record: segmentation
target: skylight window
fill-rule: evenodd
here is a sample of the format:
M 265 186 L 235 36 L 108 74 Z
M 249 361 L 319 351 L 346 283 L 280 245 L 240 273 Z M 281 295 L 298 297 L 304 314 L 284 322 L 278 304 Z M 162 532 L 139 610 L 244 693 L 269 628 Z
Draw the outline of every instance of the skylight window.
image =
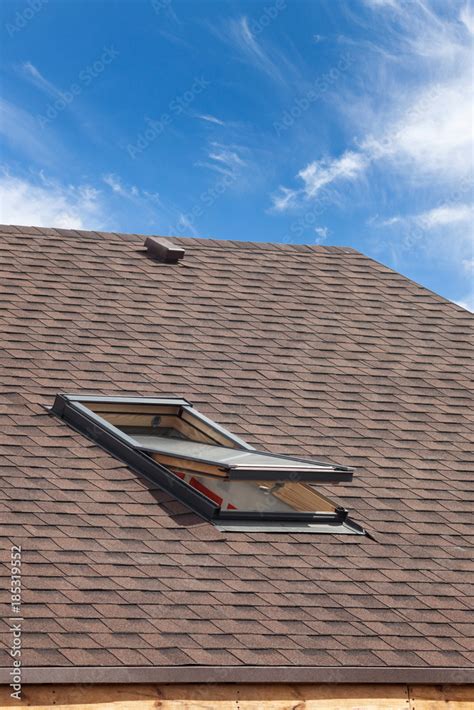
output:
M 353 470 L 347 467 L 320 461 L 259 451 L 197 411 L 188 400 L 171 397 L 143 398 L 84 396 L 58 394 L 51 411 L 88 436 L 144 476 L 172 494 L 196 512 L 215 523 L 220 529 L 248 531 L 261 530 L 348 533 L 364 533 L 363 529 L 348 518 L 347 511 L 317 491 L 318 484 L 348 482 L 352 479 Z

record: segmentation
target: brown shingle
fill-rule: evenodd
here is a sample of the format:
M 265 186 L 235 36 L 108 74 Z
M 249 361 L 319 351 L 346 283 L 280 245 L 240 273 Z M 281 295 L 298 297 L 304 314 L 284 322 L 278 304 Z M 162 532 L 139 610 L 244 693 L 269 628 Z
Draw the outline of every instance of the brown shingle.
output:
M 468 666 L 472 645 L 466 573 L 471 568 L 467 537 L 471 530 L 472 432 L 468 416 L 472 400 L 470 314 L 350 248 L 176 239 L 187 251 L 184 262 L 171 267 L 144 258 L 141 236 L 25 227 L 0 227 L 0 473 L 2 480 L 1 536 L 24 547 L 25 632 L 23 637 L 24 665 L 139 665 Z M 222 533 L 61 422 L 50 417 L 45 408 L 59 391 L 141 396 L 173 393 L 193 401 L 204 413 L 254 444 L 272 450 L 330 459 L 358 466 L 353 484 L 321 488 L 367 527 L 374 539 L 364 537 L 273 533 L 259 534 Z M 35 245 L 34 253 L 24 248 L 26 238 Z

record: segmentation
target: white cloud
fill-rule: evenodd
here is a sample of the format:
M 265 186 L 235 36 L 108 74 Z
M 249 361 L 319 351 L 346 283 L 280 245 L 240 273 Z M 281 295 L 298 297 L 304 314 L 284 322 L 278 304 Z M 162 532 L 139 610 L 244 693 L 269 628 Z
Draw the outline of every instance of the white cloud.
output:
M 322 238 L 327 238 L 329 231 L 327 227 L 315 227 L 314 230 L 316 234 Z
M 398 7 L 397 0 L 363 0 L 365 4 L 369 6 L 373 9 L 378 9 L 384 7 Z
M 102 176 L 102 190 L 91 184 L 64 184 L 49 178 L 42 172 L 21 177 L 11 174 L 5 169 L 0 174 L 0 223 L 79 229 L 116 229 L 121 216 L 128 218 L 139 211 L 140 219 L 155 229 L 164 229 L 164 224 L 176 219 L 178 209 L 171 205 L 164 206 L 158 193 L 133 186 L 126 186 L 118 175 L 111 173 Z M 103 185 L 107 185 L 110 190 L 105 190 Z
M 474 206 L 467 204 L 451 204 L 437 207 L 420 214 L 416 216 L 417 222 L 424 227 L 429 228 L 462 223 L 472 227 L 472 222 L 474 215 Z
M 5 100 L 0 99 L 0 133 L 11 147 L 21 155 L 26 156 L 35 163 L 49 164 L 55 161 L 61 151 L 53 143 L 50 135 L 46 136 L 41 133 L 38 123 L 30 113 Z
M 139 192 L 137 187 L 133 186 L 129 188 L 124 187 L 119 177 L 112 173 L 110 173 L 103 176 L 102 179 L 105 184 L 110 187 L 113 192 L 124 197 L 130 198 L 139 196 Z
M 462 263 L 463 270 L 474 277 L 474 257 L 472 258 L 463 260 Z
M 210 169 L 220 174 L 234 178 L 247 166 L 247 161 L 240 156 L 244 149 L 240 146 L 232 145 L 227 145 L 216 142 L 211 142 L 208 154 L 208 160 L 197 162 L 196 165 Z
M 148 203 L 153 203 L 158 206 L 162 207 L 162 204 L 159 193 L 147 191 L 134 185 L 130 186 L 125 185 L 120 177 L 113 173 L 109 173 L 102 176 L 102 182 L 108 186 L 115 195 L 122 197 L 134 203 L 144 206 Z
M 207 122 L 223 126 L 225 122 L 212 115 L 207 114 L 204 114 L 200 115 L 196 115 L 196 117 Z
M 444 183 L 465 177 L 472 168 L 472 151 L 473 145 L 472 122 L 472 83 L 467 76 L 457 81 L 434 84 L 423 91 L 400 117 L 377 136 L 369 135 L 361 143 L 361 152 L 367 157 L 367 163 L 377 161 L 385 161 L 390 168 L 403 172 L 405 179 L 432 180 L 438 183 Z
M 405 253 L 409 260 L 422 260 L 426 263 L 435 263 L 438 267 L 443 264 L 447 265 L 451 273 L 457 274 L 451 287 L 459 292 L 466 288 L 467 294 L 457 303 L 468 310 L 473 310 L 474 300 L 474 206 L 466 203 L 452 203 L 441 205 L 417 214 L 399 215 L 385 219 L 374 218 L 367 223 L 376 227 L 396 227 L 384 240 L 385 246 L 390 245 L 393 258 Z
M 278 212 L 282 212 L 296 206 L 298 198 L 298 191 L 281 186 L 278 193 L 272 196 L 272 209 Z
M 245 165 L 245 161 L 240 157 L 236 151 L 221 144 L 213 143 L 213 150 L 209 154 L 209 158 L 233 168 Z
M 381 220 L 379 219 L 369 220 L 369 223 L 379 226 L 386 227 L 401 223 L 403 219 L 399 216 L 394 216 L 389 218 Z
M 296 191 L 300 202 L 317 196 L 320 187 L 346 179 L 353 181 L 366 176 L 370 187 L 371 168 L 383 171 L 400 185 L 410 189 L 422 187 L 454 194 L 460 181 L 466 182 L 472 174 L 472 157 L 474 150 L 472 80 L 472 40 L 459 32 L 459 21 L 436 14 L 425 0 L 406 5 L 380 0 L 366 0 L 380 19 L 378 48 L 387 55 L 378 60 L 377 71 L 370 64 L 370 76 L 365 77 L 372 90 L 359 97 L 340 95 L 341 110 L 353 136 L 359 130 L 363 136 L 338 156 L 312 161 L 297 173 L 297 177 L 305 182 L 304 188 L 285 187 L 278 195 L 280 210 L 294 206 L 294 199 L 281 202 L 281 197 Z M 472 28 L 472 11 L 466 6 L 459 15 L 466 28 Z M 395 68 L 403 68 L 404 75 L 398 84 Z M 394 14 L 389 7 L 398 8 Z
M 470 34 L 474 36 L 474 15 L 473 8 L 466 4 L 461 10 L 459 18 L 462 23 L 463 23 Z
M 237 20 L 231 21 L 230 26 L 230 33 L 235 45 L 246 57 L 254 65 L 273 79 L 278 81 L 282 81 L 282 77 L 279 69 L 265 52 L 250 29 L 247 17 L 243 16 Z
M 104 219 L 103 206 L 100 200 L 100 193 L 89 185 L 69 186 L 63 186 L 47 181 L 41 176 L 38 182 L 22 178 L 14 177 L 6 173 L 0 175 L 0 223 L 78 229 L 99 229 Z
M 301 74 L 285 55 L 282 51 L 273 46 L 267 41 L 263 42 L 259 35 L 267 26 L 250 20 L 245 16 L 227 21 L 222 27 L 210 27 L 212 31 L 223 41 L 235 48 L 243 60 L 281 86 L 294 86 L 301 80 Z
M 111 188 L 113 192 L 120 194 L 123 192 L 123 188 L 119 178 L 114 174 L 110 173 L 103 176 L 103 182 Z
M 402 215 L 397 215 L 383 219 L 377 217 L 369 220 L 368 223 L 377 227 L 391 227 L 395 225 L 415 225 L 424 230 L 435 230 L 441 227 L 449 227 L 462 228 L 464 234 L 469 237 L 472 232 L 474 216 L 474 205 L 463 203 L 452 203 L 450 204 L 443 204 L 423 212 L 416 214 Z M 463 229 L 467 226 L 467 230 Z
M 314 240 L 314 244 L 320 244 L 324 242 L 327 238 L 329 234 L 329 229 L 326 227 L 319 226 L 314 228 L 314 231 L 316 235 L 316 237 Z
M 454 302 L 458 305 L 466 310 L 471 312 L 474 313 L 474 290 L 473 292 L 467 295 L 462 299 L 458 301 Z
M 353 151 L 347 151 L 338 158 L 324 158 L 308 164 L 304 169 L 300 170 L 297 176 L 303 183 L 303 187 L 294 189 L 283 186 L 279 186 L 279 191 L 272 196 L 272 209 L 281 212 L 295 207 L 303 200 L 316 198 L 323 188 L 341 181 L 355 181 L 367 168 L 367 158 L 361 153 Z
M 180 236 L 189 236 L 198 237 L 200 236 L 198 231 L 190 219 L 184 214 L 180 213 L 177 221 L 176 226 L 172 231 L 175 232 Z
M 49 81 L 42 75 L 35 65 L 28 61 L 19 66 L 21 71 L 25 77 L 30 82 L 43 92 L 57 98 L 62 97 L 62 93 Z
M 297 173 L 297 177 L 303 180 L 305 187 L 297 192 L 305 198 L 314 198 L 323 186 L 343 180 L 355 180 L 362 177 L 371 165 L 378 164 L 398 174 L 407 183 L 451 186 L 455 189 L 459 181 L 465 181 L 472 172 L 472 156 L 474 150 L 472 96 L 472 82 L 465 79 L 442 85 L 436 84 L 421 94 L 407 112 L 377 136 L 367 136 L 360 144 L 359 150 L 347 150 L 341 156 L 313 161 Z M 290 193 L 291 188 L 282 188 Z M 288 201 L 287 206 L 294 204 Z
M 310 163 L 302 170 L 298 173 L 298 177 L 302 179 L 304 183 L 304 192 L 307 197 L 314 197 L 320 190 L 324 186 L 339 180 L 352 180 L 356 178 L 365 170 L 367 162 L 363 154 L 350 151 L 346 151 L 340 158 L 332 159 L 324 159 Z

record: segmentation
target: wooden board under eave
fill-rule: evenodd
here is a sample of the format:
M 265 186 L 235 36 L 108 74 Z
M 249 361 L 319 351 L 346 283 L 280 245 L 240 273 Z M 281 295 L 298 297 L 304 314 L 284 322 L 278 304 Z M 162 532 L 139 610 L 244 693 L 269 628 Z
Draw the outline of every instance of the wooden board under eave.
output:
M 474 710 L 474 685 L 409 686 L 402 684 L 340 684 L 336 685 L 326 684 L 167 684 L 159 685 L 145 684 L 77 685 L 23 685 L 21 702 L 11 698 L 9 686 L 0 686 L 0 710 L 28 707 L 32 710 L 118 710 Z

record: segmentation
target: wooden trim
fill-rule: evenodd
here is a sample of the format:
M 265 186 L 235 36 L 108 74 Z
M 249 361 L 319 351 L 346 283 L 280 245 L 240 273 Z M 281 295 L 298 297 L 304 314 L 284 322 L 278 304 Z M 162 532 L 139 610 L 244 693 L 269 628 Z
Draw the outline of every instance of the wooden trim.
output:
M 210 433 L 202 431 L 192 419 L 188 419 L 183 416 L 185 413 L 184 411 L 180 417 L 163 417 L 160 426 L 167 426 L 175 428 L 192 441 L 195 441 L 203 443 L 214 444 L 218 443 L 217 437 L 215 432 Z
M 253 684 L 181 684 L 89 685 L 85 684 L 43 685 L 23 685 L 21 702 L 10 697 L 10 686 L 0 686 L 0 709 L 28 707 L 32 710 L 44 710 L 49 707 L 58 710 L 162 710 L 205 710 L 212 708 L 223 710 L 252 710 L 268 708 L 274 710 L 350 710 L 359 709 L 374 710 L 472 710 L 474 701 L 474 685 L 463 685 L 413 686 L 401 684 Z
M 273 492 L 274 496 L 291 507 L 293 510 L 301 512 L 335 512 L 335 505 L 322 496 L 315 492 L 311 487 L 301 483 L 288 482 L 281 488 Z
M 106 413 L 141 413 L 153 415 L 162 414 L 178 415 L 180 407 L 179 405 L 163 405 L 146 403 L 140 404 L 104 402 L 96 402 L 81 401 L 77 402 L 91 411 L 101 416 L 106 419 Z
M 408 685 L 409 706 L 410 710 L 437 710 L 443 708 L 447 710 L 473 710 L 474 706 L 474 684 L 469 685 Z
M 162 415 L 162 426 L 170 426 L 182 432 L 191 440 L 225 446 L 229 448 L 238 448 L 235 442 L 231 439 L 194 416 L 192 411 L 183 410 L 178 406 L 170 405 L 130 404 L 95 402 L 83 405 L 113 426 L 150 426 L 154 416 Z
M 216 465 L 185 459 L 177 458 L 173 456 L 159 452 L 152 452 L 151 457 L 156 461 L 166 467 L 178 473 L 182 471 L 199 475 L 216 476 L 221 478 L 225 478 L 229 475 L 226 470 Z
M 152 413 L 127 413 L 101 412 L 100 415 L 105 421 L 117 427 L 131 426 L 150 427 L 154 418 L 158 414 Z
M 127 413 L 106 412 L 108 413 L 99 413 L 108 423 L 119 428 L 124 427 L 146 427 L 151 429 L 150 433 L 153 434 L 152 425 L 153 421 L 156 416 L 160 416 L 160 427 L 170 428 L 174 429 L 182 434 L 190 440 L 210 444 L 216 444 L 213 439 L 175 414 L 161 413 Z M 133 434 L 129 435 L 133 438 Z
M 183 421 L 187 422 L 206 435 L 211 439 L 221 445 L 230 448 L 238 448 L 235 441 L 228 437 L 224 434 L 214 429 L 199 418 L 193 416 L 193 412 L 185 409 L 183 409 L 181 416 Z

